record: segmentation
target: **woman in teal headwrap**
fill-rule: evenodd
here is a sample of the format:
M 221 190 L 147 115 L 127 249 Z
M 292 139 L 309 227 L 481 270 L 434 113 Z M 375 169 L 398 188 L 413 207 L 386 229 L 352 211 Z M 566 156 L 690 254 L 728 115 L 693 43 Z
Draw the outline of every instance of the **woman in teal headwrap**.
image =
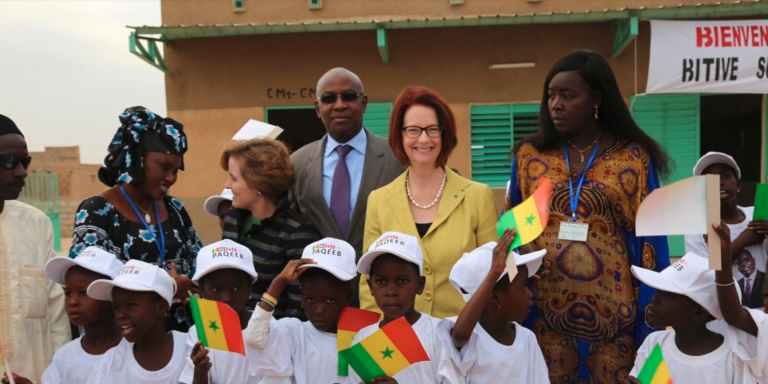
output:
M 189 277 L 193 272 L 196 253 L 202 246 L 190 219 L 181 201 L 169 195 L 169 190 L 177 179 L 179 170 L 183 170 L 183 156 L 187 149 L 187 141 L 181 124 L 172 119 L 161 117 L 143 107 L 133 107 L 125 110 L 120 116 L 121 125 L 108 148 L 109 154 L 98 174 L 100 181 L 111 188 L 101 194 L 84 200 L 77 210 L 70 257 L 74 257 L 88 246 L 98 246 L 114 254 L 123 262 L 134 259 L 156 264 L 169 270 L 174 278 L 178 288 L 176 297 L 178 301 L 183 301 L 194 286 Z M 173 306 L 171 313 L 174 319 L 168 327 L 175 329 L 187 329 L 191 321 L 184 306 Z

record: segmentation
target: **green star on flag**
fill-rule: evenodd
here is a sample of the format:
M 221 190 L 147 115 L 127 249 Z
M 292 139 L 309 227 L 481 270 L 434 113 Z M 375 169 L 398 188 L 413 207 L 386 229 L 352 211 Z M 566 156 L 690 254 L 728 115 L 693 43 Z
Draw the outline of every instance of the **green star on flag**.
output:
M 510 248 L 510 250 L 531 242 L 538 238 L 548 224 L 553 187 L 551 181 L 546 177 L 542 177 L 538 183 L 535 192 L 521 203 L 503 214 L 496 226 L 498 236 L 501 237 L 506 229 L 516 229 L 517 234 Z
M 388 346 L 385 350 L 380 352 L 381 353 L 383 354 L 383 358 L 388 358 L 392 359 L 392 355 L 394 352 L 394 350 L 389 350 Z
M 241 327 L 239 315 L 228 305 L 221 302 L 203 299 L 195 296 L 190 293 L 190 311 L 193 317 L 196 327 L 198 338 L 204 347 L 224 351 L 236 353 L 245 356 L 244 340 Z
M 532 213 L 530 216 L 525 218 L 526 222 L 526 225 L 532 225 L 535 218 L 535 217 Z

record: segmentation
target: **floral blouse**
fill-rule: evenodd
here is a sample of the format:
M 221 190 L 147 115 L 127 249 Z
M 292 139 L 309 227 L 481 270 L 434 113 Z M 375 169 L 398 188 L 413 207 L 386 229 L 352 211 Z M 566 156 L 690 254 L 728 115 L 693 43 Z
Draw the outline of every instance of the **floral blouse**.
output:
M 142 224 L 128 219 L 117 211 L 111 203 L 101 196 L 94 196 L 83 201 L 77 211 L 73 236 L 69 255 L 72 259 L 88 246 L 98 246 L 114 254 L 123 262 L 133 259 L 141 260 L 150 263 L 160 264 L 159 250 L 155 242 L 155 236 L 159 238 L 155 224 L 150 225 L 151 233 Z M 183 273 L 191 276 L 195 268 L 194 260 L 202 245 L 191 222 L 190 218 L 180 200 L 172 197 L 166 197 L 164 201 L 168 209 L 169 216 L 162 224 L 163 233 L 165 238 L 165 253 L 164 258 L 165 262 L 175 261 Z

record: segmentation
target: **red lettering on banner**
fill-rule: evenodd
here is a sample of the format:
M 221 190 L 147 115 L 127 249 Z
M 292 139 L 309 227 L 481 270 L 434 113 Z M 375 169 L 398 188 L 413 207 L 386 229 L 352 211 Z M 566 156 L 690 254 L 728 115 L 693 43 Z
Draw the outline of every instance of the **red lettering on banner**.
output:
M 702 26 L 696 27 L 696 47 L 700 48 L 717 47 L 768 47 L 768 25 L 740 25 L 736 26 Z
M 727 26 L 723 26 L 721 32 L 721 38 L 722 42 L 721 43 L 722 47 L 732 47 L 731 32 L 731 27 Z
M 712 29 L 709 27 L 696 27 L 696 35 L 697 47 L 701 47 L 703 46 L 707 47 L 711 46 L 712 42 Z

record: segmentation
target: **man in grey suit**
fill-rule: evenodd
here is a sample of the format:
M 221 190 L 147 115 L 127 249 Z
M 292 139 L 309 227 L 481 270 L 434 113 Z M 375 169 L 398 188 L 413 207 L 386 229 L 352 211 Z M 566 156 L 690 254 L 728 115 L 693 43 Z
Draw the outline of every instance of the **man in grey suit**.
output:
M 325 73 L 319 80 L 316 89 L 318 97 L 315 103 L 316 113 L 326 127 L 327 135 L 315 142 L 306 145 L 292 154 L 295 170 L 296 182 L 288 192 L 292 208 L 300 212 L 318 228 L 323 237 L 330 237 L 345 240 L 353 246 L 358 258 L 363 254 L 362 244 L 368 196 L 372 191 L 388 184 L 405 171 L 394 157 L 385 139 L 374 135 L 363 127 L 363 118 L 368 102 L 360 77 L 345 68 L 334 68 Z M 357 306 L 357 284 L 353 284 L 355 291 L 352 305 Z

